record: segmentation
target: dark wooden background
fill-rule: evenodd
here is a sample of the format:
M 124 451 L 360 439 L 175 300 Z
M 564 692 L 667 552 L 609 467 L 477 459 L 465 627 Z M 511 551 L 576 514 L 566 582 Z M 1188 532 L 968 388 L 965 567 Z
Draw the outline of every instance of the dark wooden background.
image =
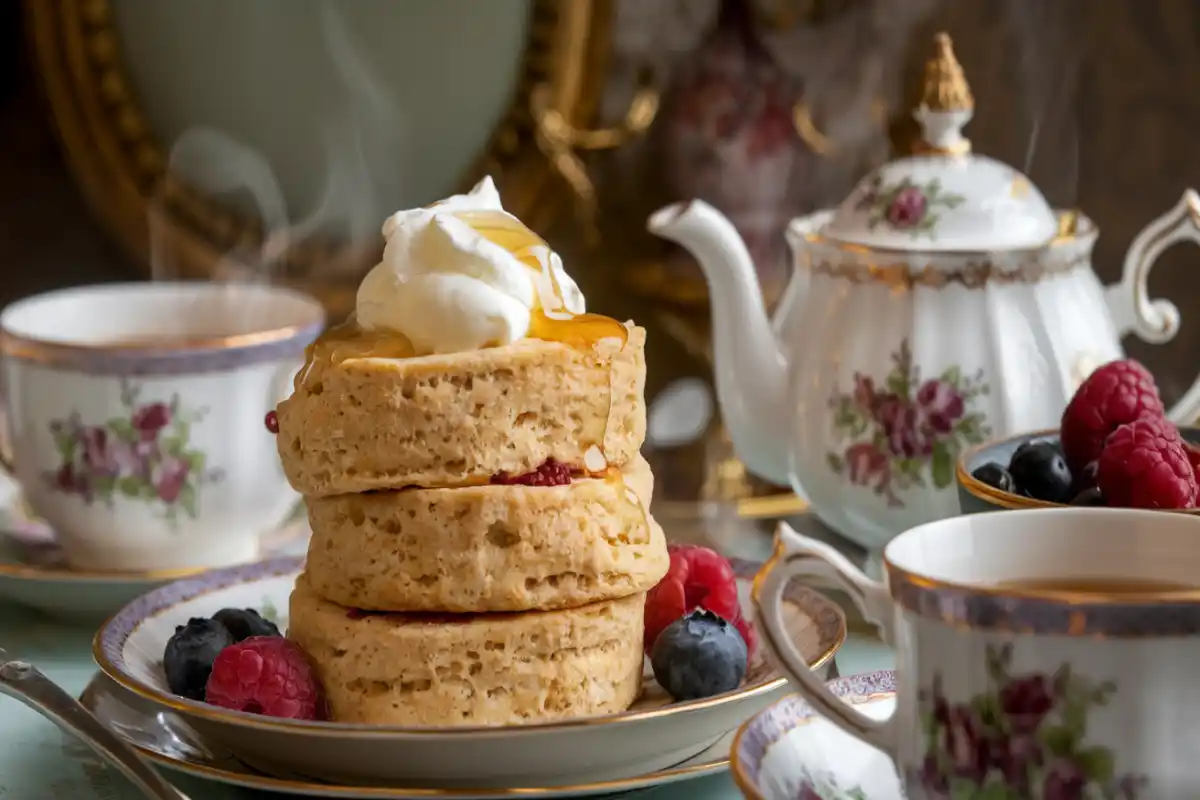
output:
M 137 265 L 128 262 L 90 216 L 83 199 L 74 186 L 54 135 L 32 65 L 21 17 L 22 4 L 14 0 L 0 1 L 0 306 L 32 293 L 69 285 L 140 277 L 142 273 Z
M 1186 185 L 1200 185 L 1200 10 L 1193 0 L 946 0 L 915 39 L 910 67 L 917 70 L 933 29 L 948 28 L 974 89 L 980 111 L 969 129 L 977 150 L 1025 168 L 1056 205 L 1081 205 L 1102 227 L 1095 265 L 1106 282 L 1118 278 L 1122 254 L 1141 226 L 1176 202 Z M 0 7 L 0 305 L 40 290 L 73 284 L 140 277 L 140 266 L 128 262 L 90 217 L 59 152 L 28 56 L 19 3 L 9 0 Z M 1126 346 L 1157 373 L 1168 397 L 1176 396 L 1189 384 L 1200 363 L 1200 249 L 1185 244 L 1167 254 L 1150 284 L 1154 294 L 1171 297 L 1186 317 L 1180 337 L 1166 346 L 1149 347 L 1130 341 Z M 1028 157 L 1034 117 L 1040 130 L 1032 158 Z

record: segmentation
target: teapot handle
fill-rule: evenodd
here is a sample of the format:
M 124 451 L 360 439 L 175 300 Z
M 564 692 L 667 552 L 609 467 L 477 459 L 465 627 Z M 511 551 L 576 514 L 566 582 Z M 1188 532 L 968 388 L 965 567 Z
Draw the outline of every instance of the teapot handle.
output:
M 1200 194 L 1189 188 L 1173 208 L 1147 225 L 1134 240 L 1125 257 L 1121 282 L 1106 288 L 1106 302 L 1119 336 L 1133 333 L 1144 341 L 1155 344 L 1166 343 L 1174 338 L 1180 327 L 1180 312 L 1173 302 L 1165 299 L 1150 299 L 1148 287 L 1149 274 L 1162 253 L 1176 243 L 1187 240 L 1200 244 Z M 1191 424 L 1200 414 L 1200 375 L 1184 396 L 1169 412 L 1169 419 L 1180 424 Z

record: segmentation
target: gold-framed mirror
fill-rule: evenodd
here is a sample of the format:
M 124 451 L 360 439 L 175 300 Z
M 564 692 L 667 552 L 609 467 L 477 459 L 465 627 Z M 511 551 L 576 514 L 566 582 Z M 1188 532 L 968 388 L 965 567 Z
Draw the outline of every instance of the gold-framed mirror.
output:
M 589 118 L 596 102 L 607 51 L 612 0 L 493 0 L 485 5 L 469 0 L 266 0 L 252 3 L 230 0 L 26 0 L 27 18 L 43 88 L 72 172 L 95 215 L 149 276 L 214 278 L 250 269 L 317 294 L 334 315 L 349 309 L 357 279 L 378 255 L 380 222 L 387 214 L 460 189 L 486 172 L 495 175 L 513 212 L 541 228 L 571 204 L 568 187 L 537 145 L 532 109 L 533 99 L 574 125 Z M 424 69 L 438 81 L 411 80 Z

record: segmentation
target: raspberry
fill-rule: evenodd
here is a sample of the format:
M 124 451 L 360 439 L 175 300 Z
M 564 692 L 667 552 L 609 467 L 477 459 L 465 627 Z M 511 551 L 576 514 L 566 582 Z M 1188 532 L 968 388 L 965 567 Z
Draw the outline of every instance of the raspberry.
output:
M 1140 363 L 1130 360 L 1111 362 L 1097 369 L 1079 388 L 1065 410 L 1061 422 L 1061 445 L 1069 467 L 1073 471 L 1081 470 L 1085 465 L 1099 457 L 1108 436 L 1121 425 L 1146 417 L 1163 417 L 1165 412 L 1152 376 Z
M 709 548 L 691 545 L 669 545 L 670 565 L 667 575 L 646 595 L 644 649 L 649 652 L 658 636 L 666 627 L 696 608 L 703 608 L 738 626 L 740 633 L 744 624 L 735 575 L 731 566 L 725 558 Z M 747 637 L 746 642 L 748 647 L 752 644 Z
M 1097 466 L 1097 483 L 1109 506 L 1144 508 L 1177 509 L 1192 507 L 1196 502 L 1197 482 L 1194 470 L 1177 431 L 1167 422 L 1156 419 L 1135 421 L 1119 427 L 1108 437 Z
M 295 643 L 281 637 L 253 637 L 223 649 L 215 660 L 206 688 L 205 700 L 210 704 L 239 711 L 283 718 L 313 720 L 323 718 L 325 709 L 322 690 L 311 662 Z
M 572 482 L 571 470 L 569 466 L 550 457 L 534 471 L 515 476 L 510 476 L 506 473 L 499 473 L 491 478 L 490 483 L 500 485 L 520 485 L 540 487 L 546 487 L 568 485 Z

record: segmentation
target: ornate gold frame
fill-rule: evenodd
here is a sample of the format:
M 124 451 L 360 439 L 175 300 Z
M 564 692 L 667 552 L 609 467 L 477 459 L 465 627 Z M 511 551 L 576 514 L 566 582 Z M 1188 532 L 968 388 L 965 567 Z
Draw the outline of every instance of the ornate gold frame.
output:
M 164 147 L 149 128 L 125 73 L 109 0 L 25 0 L 25 11 L 44 90 L 71 170 L 93 212 L 114 237 L 150 273 L 150 217 L 155 214 L 155 254 L 169 258 L 175 275 L 198 278 L 210 277 L 223 256 L 238 246 L 261 248 L 263 233 L 257 221 L 226 209 L 168 172 Z M 503 186 L 506 202 L 518 216 L 543 229 L 551 224 L 556 213 L 573 204 L 561 201 L 567 188 L 548 157 L 533 113 L 536 99 L 540 116 L 551 110 L 558 120 L 583 127 L 596 108 L 605 70 L 613 13 L 613 0 L 532 0 L 530 26 L 518 82 L 509 110 L 467 177 L 468 184 L 489 171 Z M 313 238 L 290 247 L 272 267 L 288 283 L 316 294 L 334 314 L 351 307 L 355 285 L 319 278 L 319 267 L 332 262 L 368 266 L 376 256 L 377 245 L 350 247 L 347 243 Z

